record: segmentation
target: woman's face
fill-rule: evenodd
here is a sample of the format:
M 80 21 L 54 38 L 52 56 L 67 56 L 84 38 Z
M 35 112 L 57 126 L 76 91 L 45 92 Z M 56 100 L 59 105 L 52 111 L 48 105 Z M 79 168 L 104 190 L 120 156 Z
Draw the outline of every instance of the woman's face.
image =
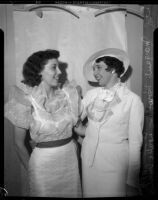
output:
M 105 87 L 103 86 L 107 86 L 110 81 L 112 77 L 112 75 L 111 71 L 107 71 L 105 70 L 109 67 L 102 61 L 98 63 L 96 63 L 94 64 L 93 69 L 93 73 L 95 78 L 98 82 L 100 86 Z
M 46 63 L 42 72 L 41 71 L 42 79 L 43 81 L 50 86 L 57 86 L 58 84 L 58 80 L 60 72 L 59 67 L 58 69 L 58 64 L 59 64 L 57 59 L 53 58 L 54 59 L 49 59 L 47 63 L 47 65 Z

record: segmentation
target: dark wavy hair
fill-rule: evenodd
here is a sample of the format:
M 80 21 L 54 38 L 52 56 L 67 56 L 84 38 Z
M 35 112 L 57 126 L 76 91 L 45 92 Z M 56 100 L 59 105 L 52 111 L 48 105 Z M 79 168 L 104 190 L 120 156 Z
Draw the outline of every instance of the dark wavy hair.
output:
M 44 68 L 45 64 L 47 64 L 48 60 L 51 59 L 58 59 L 58 58 L 60 55 L 59 51 L 55 50 L 47 49 L 48 50 L 38 51 L 34 53 L 30 56 L 27 59 L 23 66 L 23 72 L 22 70 L 23 78 L 24 78 L 21 82 L 27 85 L 32 87 L 37 86 L 41 83 L 41 78 L 42 76 L 40 74 Z
M 108 56 L 105 56 L 101 57 L 97 59 L 96 58 L 96 63 L 98 63 L 102 61 L 107 65 L 107 67 L 106 71 L 110 71 L 115 70 L 115 73 L 116 71 L 118 77 L 120 77 L 120 75 L 124 72 L 125 68 L 124 67 L 123 62 L 118 59 L 114 57 Z

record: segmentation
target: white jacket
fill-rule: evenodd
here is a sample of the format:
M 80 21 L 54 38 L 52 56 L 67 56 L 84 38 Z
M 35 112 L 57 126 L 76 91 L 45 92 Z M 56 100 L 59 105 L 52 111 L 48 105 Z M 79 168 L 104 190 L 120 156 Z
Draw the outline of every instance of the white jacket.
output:
M 82 161 L 86 163 L 90 166 L 94 165 L 101 170 L 106 171 L 120 171 L 123 166 L 126 166 L 127 175 L 127 179 L 126 183 L 133 186 L 137 187 L 140 167 L 140 158 L 142 142 L 142 132 L 144 121 L 144 107 L 140 97 L 127 88 L 125 84 L 119 83 L 113 90 L 117 93 L 112 101 L 111 101 L 109 96 L 109 102 L 106 107 L 106 104 L 102 105 L 101 101 L 102 99 L 104 103 L 104 93 L 104 89 L 100 87 L 93 89 L 89 90 L 85 96 L 82 102 L 83 110 L 83 115 L 88 115 L 88 126 L 86 130 L 85 137 L 82 144 Z

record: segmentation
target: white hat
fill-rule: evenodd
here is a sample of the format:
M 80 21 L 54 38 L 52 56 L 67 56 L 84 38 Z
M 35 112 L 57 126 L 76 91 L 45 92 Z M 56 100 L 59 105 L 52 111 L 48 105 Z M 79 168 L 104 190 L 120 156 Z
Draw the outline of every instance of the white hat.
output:
M 104 49 L 99 51 L 95 53 L 88 59 L 83 67 L 83 73 L 85 77 L 88 81 L 95 82 L 97 82 L 95 78 L 94 79 L 93 70 L 93 65 L 96 59 L 97 59 L 104 56 L 109 56 L 114 57 L 118 59 L 123 62 L 125 70 L 123 74 L 121 74 L 121 76 L 125 73 L 128 68 L 129 64 L 130 63 L 129 58 L 126 52 L 120 49 L 114 48 L 106 48 L 108 49 Z

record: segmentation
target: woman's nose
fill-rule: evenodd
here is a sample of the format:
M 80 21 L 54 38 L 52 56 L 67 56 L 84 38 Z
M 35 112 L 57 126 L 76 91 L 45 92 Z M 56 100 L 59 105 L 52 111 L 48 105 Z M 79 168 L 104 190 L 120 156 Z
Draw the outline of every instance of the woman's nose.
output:
M 61 74 L 61 72 L 58 66 L 56 69 L 56 74 L 59 74 L 57 75 Z
M 98 70 L 95 68 L 94 70 L 93 68 L 93 73 L 94 75 L 98 74 Z

